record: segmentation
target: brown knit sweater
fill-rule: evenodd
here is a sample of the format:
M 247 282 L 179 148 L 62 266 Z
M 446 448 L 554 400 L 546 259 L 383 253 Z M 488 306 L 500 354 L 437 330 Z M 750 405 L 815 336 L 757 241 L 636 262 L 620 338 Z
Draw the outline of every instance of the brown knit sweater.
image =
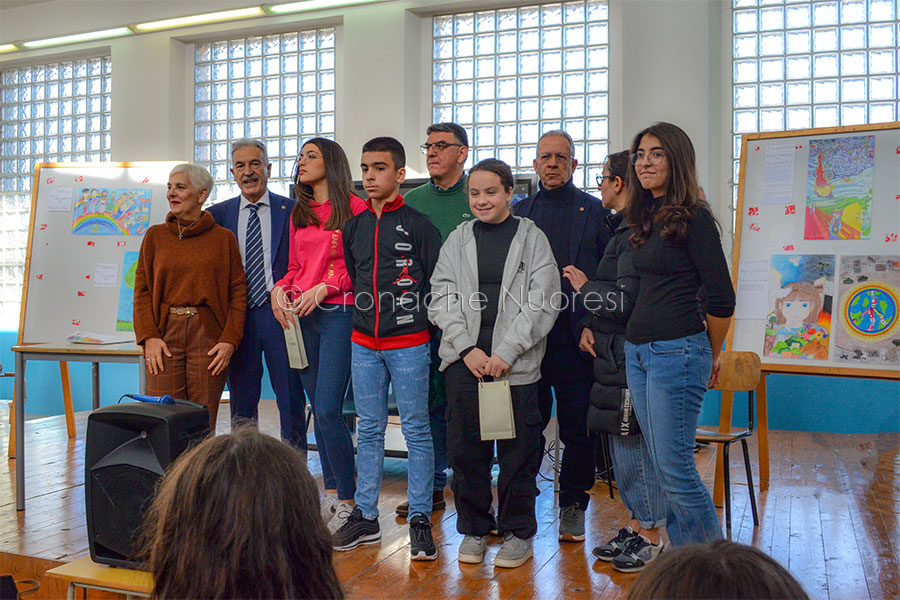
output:
M 165 223 L 150 227 L 143 240 L 135 276 L 133 315 L 134 327 L 137 343 L 142 345 L 147 338 L 163 338 L 170 307 L 187 306 L 196 307 L 205 329 L 217 337 L 219 342 L 228 342 L 237 347 L 243 335 L 247 296 L 244 271 L 237 242 L 231 231 L 216 224 L 209 212 L 203 211 L 199 220 L 187 229 L 182 228 L 182 240 L 178 236 L 178 224 L 175 216 L 169 212 Z

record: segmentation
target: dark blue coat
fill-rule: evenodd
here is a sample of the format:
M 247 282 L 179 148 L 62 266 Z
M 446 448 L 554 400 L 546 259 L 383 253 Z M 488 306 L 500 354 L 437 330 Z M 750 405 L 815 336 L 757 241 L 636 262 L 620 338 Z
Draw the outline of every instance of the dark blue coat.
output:
M 604 207 L 599 199 L 575 187 L 570 179 L 567 185 L 571 190 L 573 201 L 571 223 L 572 228 L 570 249 L 567 263 L 559 265 L 560 275 L 563 267 L 573 265 L 590 277 L 595 273 L 601 257 L 610 238 L 610 232 L 604 221 L 611 212 Z M 540 223 L 541 198 L 544 193 L 543 187 L 539 185 L 539 191 L 514 205 L 514 213 L 518 216 L 526 217 Z M 576 301 L 575 292 L 567 280 L 562 278 L 562 290 L 569 295 L 570 307 L 575 307 L 571 322 L 573 336 L 576 342 L 580 339 L 581 329 L 579 321 L 587 314 L 582 304 Z

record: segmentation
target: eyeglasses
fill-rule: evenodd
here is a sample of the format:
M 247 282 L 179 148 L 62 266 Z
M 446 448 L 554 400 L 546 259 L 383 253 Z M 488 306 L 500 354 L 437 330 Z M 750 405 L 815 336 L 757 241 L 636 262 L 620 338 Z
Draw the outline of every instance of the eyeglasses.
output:
M 614 180 L 616 176 L 610 175 L 601 175 L 603 174 L 596 176 L 596 181 L 597 187 L 603 186 L 602 185 L 603 181 L 607 179 Z
M 634 164 L 641 162 L 645 159 L 649 160 L 650 164 L 655 166 L 660 164 L 666 157 L 666 153 L 662 150 L 653 150 L 648 153 L 641 151 L 639 151 L 629 156 L 630 160 Z
M 440 153 L 450 147 L 456 146 L 457 147 L 462 147 L 466 145 L 458 143 L 449 143 L 441 141 L 434 143 L 426 143 L 421 145 L 420 148 L 423 154 L 426 154 L 432 149 Z

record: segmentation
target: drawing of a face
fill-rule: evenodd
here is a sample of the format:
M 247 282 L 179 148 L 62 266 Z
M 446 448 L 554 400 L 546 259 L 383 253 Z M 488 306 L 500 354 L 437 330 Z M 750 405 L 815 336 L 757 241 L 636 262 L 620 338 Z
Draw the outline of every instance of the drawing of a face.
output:
M 811 307 L 811 302 L 801 299 L 790 299 L 784 301 L 782 308 L 782 313 L 786 321 L 786 327 L 795 328 L 801 327 L 810 315 Z

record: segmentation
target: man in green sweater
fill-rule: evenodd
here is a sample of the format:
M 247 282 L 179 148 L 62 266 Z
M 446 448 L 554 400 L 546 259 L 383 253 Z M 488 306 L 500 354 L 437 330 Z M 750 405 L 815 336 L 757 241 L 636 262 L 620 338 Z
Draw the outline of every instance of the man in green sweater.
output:
M 427 141 L 420 147 L 425 155 L 430 181 L 404 194 L 404 203 L 427 215 L 439 230 L 443 241 L 460 223 L 473 219 L 468 202 L 464 166 L 468 156 L 468 137 L 465 129 L 455 123 L 440 123 L 429 126 L 426 131 Z M 438 370 L 440 363 L 437 353 L 441 333 L 437 330 L 432 338 L 432 354 L 429 393 L 430 422 L 434 447 L 435 467 L 433 501 L 433 510 L 445 509 L 444 487 L 447 481 L 446 470 L 448 466 L 447 449 L 446 396 L 443 375 Z M 397 506 L 396 511 L 399 516 L 408 516 L 409 503 L 405 502 Z

